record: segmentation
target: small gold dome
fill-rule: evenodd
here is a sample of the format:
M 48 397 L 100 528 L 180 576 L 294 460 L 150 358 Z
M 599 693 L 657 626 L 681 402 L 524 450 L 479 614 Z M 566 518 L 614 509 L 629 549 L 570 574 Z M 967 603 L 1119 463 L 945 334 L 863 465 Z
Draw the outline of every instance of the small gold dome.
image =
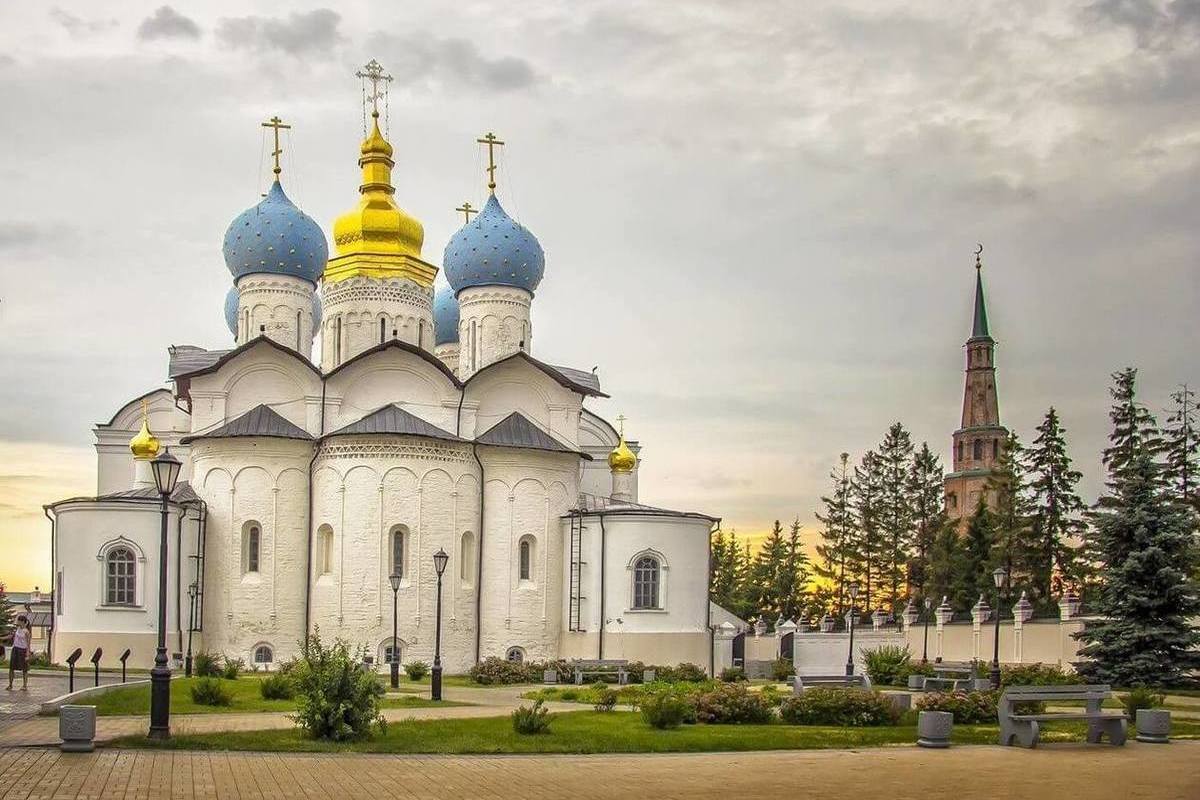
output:
M 623 433 L 616 448 L 609 453 L 608 460 L 611 471 L 618 473 L 631 473 L 637 465 L 637 457 L 634 453 L 627 445 Z
M 135 459 L 146 460 L 154 458 L 160 450 L 160 442 L 151 432 L 148 426 L 147 419 L 144 414 L 140 431 L 129 442 L 130 449 Z

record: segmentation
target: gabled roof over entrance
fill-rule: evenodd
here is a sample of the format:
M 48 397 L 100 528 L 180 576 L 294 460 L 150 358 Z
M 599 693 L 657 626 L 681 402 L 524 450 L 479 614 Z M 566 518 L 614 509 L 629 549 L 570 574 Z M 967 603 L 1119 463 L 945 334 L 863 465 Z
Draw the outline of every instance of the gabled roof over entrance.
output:
M 325 436 L 376 434 L 410 435 L 460 442 L 464 440 L 418 417 L 394 404 L 378 409 L 359 420 L 330 433 Z

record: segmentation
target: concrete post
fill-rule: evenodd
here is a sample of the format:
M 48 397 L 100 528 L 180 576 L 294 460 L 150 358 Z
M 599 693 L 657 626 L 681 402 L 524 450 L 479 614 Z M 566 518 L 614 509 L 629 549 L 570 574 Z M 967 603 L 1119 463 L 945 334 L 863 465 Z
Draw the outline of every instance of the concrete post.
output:
M 980 660 L 981 646 L 982 625 L 990 616 L 991 610 L 982 594 L 979 599 L 971 611 L 972 615 L 973 636 L 972 645 L 972 658 L 975 662 Z
M 1033 616 L 1033 608 L 1027 597 L 1027 592 L 1023 591 L 1013 610 L 1014 620 L 1013 626 L 1014 636 L 1014 657 L 1015 663 L 1023 663 L 1023 625 Z
M 944 627 L 952 619 L 953 613 L 953 608 L 949 605 L 947 597 L 943 597 L 942 601 L 935 612 L 935 622 L 936 626 L 935 635 L 935 662 L 942 662 L 944 653 Z
M 713 659 L 714 677 L 719 676 L 722 670 L 733 666 L 733 640 L 737 634 L 736 627 L 727 621 L 716 628 L 713 639 L 714 655 Z

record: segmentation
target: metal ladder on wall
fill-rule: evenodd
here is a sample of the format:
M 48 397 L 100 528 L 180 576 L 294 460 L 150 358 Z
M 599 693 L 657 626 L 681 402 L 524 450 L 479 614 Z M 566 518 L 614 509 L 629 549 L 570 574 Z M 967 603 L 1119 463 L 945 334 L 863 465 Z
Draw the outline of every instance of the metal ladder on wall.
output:
M 583 521 L 581 516 L 573 516 L 571 520 L 571 526 L 569 546 L 569 598 L 568 621 L 569 631 L 576 632 L 583 630 L 581 623 L 581 604 L 584 597 L 581 593 L 582 579 L 582 568 L 586 562 L 582 561 L 582 545 Z

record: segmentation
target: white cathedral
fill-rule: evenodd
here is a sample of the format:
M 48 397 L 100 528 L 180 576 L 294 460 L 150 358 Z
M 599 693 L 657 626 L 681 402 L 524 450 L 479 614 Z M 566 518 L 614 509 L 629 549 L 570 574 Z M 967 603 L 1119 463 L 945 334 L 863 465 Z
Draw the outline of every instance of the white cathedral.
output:
M 506 214 L 497 197 L 490 157 L 488 202 L 448 241 L 440 269 L 422 258 L 423 227 L 393 202 L 393 148 L 381 133 L 376 112 L 359 154 L 362 179 L 358 204 L 334 222 L 332 258 L 322 228 L 289 200 L 280 181 L 276 146 L 276 179 L 262 201 L 235 218 L 225 235 L 222 254 L 234 281 L 224 307 L 233 349 L 170 346 L 167 379 L 95 427 L 98 495 L 51 503 L 54 585 L 53 657 L 60 662 L 74 649 L 103 648 L 105 664 L 129 648 L 129 665 L 151 666 L 157 641 L 160 505 L 149 462 L 163 447 L 183 462 L 182 480 L 168 504 L 167 647 L 177 660 L 186 650 L 215 652 L 267 668 L 296 654 L 307 631 L 367 646 L 377 663 L 433 659 L 437 578 L 432 555 L 441 548 L 450 556 L 443 580 L 443 664 L 453 674 L 482 659 L 621 658 L 659 664 L 689 662 L 711 668 L 716 623 L 728 618 L 708 600 L 709 541 L 716 517 L 657 508 L 638 502 L 638 446 L 584 405 L 589 398 L 605 396 L 594 373 L 546 363 L 533 355 L 532 304 L 545 269 L 544 251 L 531 232 Z M 311 358 L 317 331 L 321 339 L 319 361 Z M 393 639 L 393 600 L 398 608 L 398 635 Z

